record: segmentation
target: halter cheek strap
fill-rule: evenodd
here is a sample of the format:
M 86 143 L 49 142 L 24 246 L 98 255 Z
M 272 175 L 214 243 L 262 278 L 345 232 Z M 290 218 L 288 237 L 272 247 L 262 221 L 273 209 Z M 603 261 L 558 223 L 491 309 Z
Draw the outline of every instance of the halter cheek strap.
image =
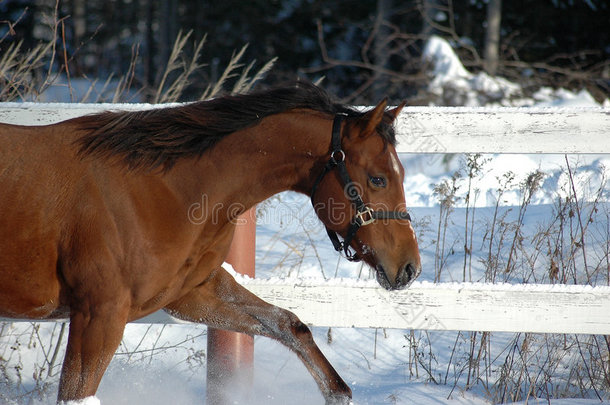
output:
M 358 261 L 362 260 L 356 252 L 350 250 L 350 245 L 360 227 L 371 224 L 377 220 L 387 220 L 391 219 L 411 221 L 411 217 L 407 212 L 399 211 L 375 211 L 366 205 L 363 201 L 358 191 L 350 177 L 345 164 L 346 156 L 345 152 L 341 149 L 341 124 L 346 115 L 344 114 L 337 114 L 333 121 L 331 140 L 331 148 L 330 157 L 323 170 L 317 178 L 312 188 L 311 197 L 312 204 L 315 206 L 314 199 L 316 192 L 323 178 L 332 170 L 337 169 L 340 180 L 344 187 L 345 193 L 348 198 L 356 210 L 355 216 L 351 219 L 344 241 L 340 241 L 339 236 L 336 232 L 326 227 L 327 233 L 336 251 L 343 251 L 347 259 L 351 261 Z

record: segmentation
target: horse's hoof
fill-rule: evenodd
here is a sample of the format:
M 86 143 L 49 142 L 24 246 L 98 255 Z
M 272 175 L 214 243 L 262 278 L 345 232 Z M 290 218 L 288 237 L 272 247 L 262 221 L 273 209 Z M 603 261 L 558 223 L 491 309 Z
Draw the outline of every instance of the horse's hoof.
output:
M 334 394 L 326 398 L 326 400 L 325 404 L 328 405 L 353 405 L 352 399 L 351 396 L 350 396 L 343 394 Z

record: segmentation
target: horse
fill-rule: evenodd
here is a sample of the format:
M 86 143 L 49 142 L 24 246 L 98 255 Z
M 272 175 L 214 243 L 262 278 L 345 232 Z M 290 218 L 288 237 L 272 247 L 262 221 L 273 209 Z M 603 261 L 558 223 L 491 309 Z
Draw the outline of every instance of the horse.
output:
M 315 380 L 327 404 L 349 404 L 352 392 L 316 345 L 309 328 L 292 313 L 264 302 L 241 286 L 223 267 L 235 228 L 236 218 L 244 211 L 280 191 L 291 190 L 308 195 L 336 250 L 344 252 L 350 260 L 362 260 L 373 268 L 381 286 L 389 290 L 405 288 L 420 274 L 421 266 L 416 237 L 407 212 L 403 187 L 404 170 L 396 154 L 393 122 L 405 104 L 389 109 L 385 100 L 369 111 L 355 110 L 336 101 L 330 94 L 313 84 L 299 83 L 241 95 L 232 95 L 201 102 L 131 112 L 112 110 L 42 126 L 0 125 L 0 317 L 27 319 L 69 319 L 69 334 L 59 382 L 58 403 L 94 396 L 104 373 L 120 342 L 127 323 L 162 309 L 177 318 L 218 328 L 276 339 L 297 354 Z M 204 197 L 215 213 L 197 221 L 189 221 L 189 208 Z

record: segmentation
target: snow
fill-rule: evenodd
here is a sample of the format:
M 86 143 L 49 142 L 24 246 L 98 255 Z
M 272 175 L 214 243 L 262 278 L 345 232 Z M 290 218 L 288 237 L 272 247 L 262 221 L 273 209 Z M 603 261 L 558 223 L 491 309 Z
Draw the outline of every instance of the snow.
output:
M 59 402 L 59 405 L 100 405 L 100 400 L 97 398 L 92 396 L 81 400 L 73 401 L 63 401 Z
M 430 61 L 433 65 L 431 72 L 433 79 L 430 83 L 430 87 L 437 88 L 450 81 L 458 79 L 468 79 L 472 76 L 464 67 L 451 47 L 449 43 L 439 37 L 433 36 L 427 41 L 423 51 L 423 55 L 426 60 Z
M 543 87 L 533 94 L 533 98 L 537 101 L 537 107 L 572 107 L 593 106 L 597 105 L 594 99 L 587 90 L 582 90 L 577 93 L 572 92 L 565 89 L 561 89 L 554 90 L 547 87 Z
M 497 361 L 479 376 L 480 382 L 466 389 L 464 374 L 469 360 L 452 358 L 461 346 L 468 347 L 471 338 L 451 332 L 438 332 L 333 328 L 331 332 L 325 328 L 313 328 L 314 337 L 323 352 L 353 390 L 355 405 L 376 404 L 462 404 L 481 405 L 495 402 L 481 381 L 497 377 L 504 358 L 508 358 L 511 348 L 525 344 L 523 338 L 501 333 L 490 335 L 491 358 Z M 96 396 L 64 405 L 134 404 L 139 405 L 179 405 L 205 402 L 206 328 L 200 325 L 182 324 L 161 325 L 129 324 L 126 329 L 123 341 L 106 373 Z M 349 284 L 358 287 L 375 287 L 374 275 L 367 267 L 340 259 L 328 240 L 306 197 L 292 193 L 283 193 L 259 206 L 257 242 L 257 280 L 252 280 L 226 267 L 240 283 L 297 283 L 301 285 Z M 523 197 L 522 185 L 530 173 L 539 170 L 545 173 L 539 190 L 535 192 L 524 219 L 523 232 L 536 231 L 552 222 L 559 203 L 572 194 L 564 156 L 516 155 L 486 156 L 481 172 L 472 180 L 473 196 L 467 207 L 477 209 L 473 246 L 480 250 L 486 242 L 485 224 L 493 215 L 498 197 L 498 182 L 508 171 L 515 175 L 502 193 L 500 204 L 506 223 L 515 218 Z M 529 106 L 537 108 L 571 106 L 601 108 L 586 90 L 574 92 L 563 89 L 542 88 L 530 98 L 524 97 L 518 85 L 483 73 L 473 74 L 464 68 L 448 43 L 433 36 L 423 50 L 432 67 L 430 89 L 439 99 L 465 106 Z M 49 361 L 59 330 L 59 323 L 43 323 L 36 327 L 29 323 L 0 324 L 0 376 L 9 376 L 0 380 L 0 403 L 11 405 L 49 405 L 55 403 L 60 364 Z M 424 270 L 416 285 L 432 288 L 439 209 L 433 186 L 447 180 L 464 166 L 460 159 L 444 160 L 445 155 L 400 155 L 407 172 L 404 187 L 419 239 Z M 322 404 L 323 400 L 314 381 L 296 356 L 278 343 L 265 338 L 255 337 L 255 369 L 252 393 L 239 403 L 258 404 Z M 600 200 L 598 217 L 607 219 L 588 224 L 600 238 L 586 241 L 588 249 L 605 248 L 610 196 L 610 156 L 606 155 L 569 156 L 582 205 Z M 569 292 L 610 288 L 572 285 L 549 285 L 549 275 L 543 272 L 539 274 L 498 274 L 498 284 L 487 284 L 488 289 L 512 288 L 528 290 L 549 289 Z M 452 220 L 447 224 L 448 240 L 459 241 L 464 232 L 464 219 L 467 205 L 463 197 L 468 187 L 468 176 L 463 173 L 456 181 L 460 198 L 454 203 Z M 458 242 L 447 251 L 446 264 L 441 279 L 457 289 L 469 288 L 473 284 L 463 282 L 462 267 L 463 255 Z M 583 353 L 567 350 L 556 368 L 558 375 L 548 383 L 550 392 L 559 392 L 565 380 L 561 369 Z M 594 394 L 584 390 L 580 398 L 552 399 L 554 405 L 590 405 L 599 403 Z M 469 281 L 482 281 L 487 277 L 483 263 L 474 258 Z M 514 404 L 548 404 L 547 398 L 532 397 Z M 541 279 L 547 286 L 516 284 L 523 282 L 536 283 Z M 540 268 L 547 269 L 546 257 Z M 234 388 L 246 385 L 236 381 Z
M 47 102 L 43 103 L 39 102 L 2 102 L 2 107 L 11 108 L 33 110 L 44 110 L 52 108 L 56 109 L 79 110 L 89 110 L 93 109 L 98 110 L 141 110 L 163 108 L 184 105 L 184 103 L 169 103 L 159 104 L 139 103 L 135 104 L 131 103 L 91 103 L 81 102 L 77 103 L 61 102 Z
M 84 103 L 95 103 L 101 100 L 113 100 L 115 97 L 116 89 L 124 86 L 119 79 L 110 79 L 103 82 L 98 80 L 91 80 L 87 78 L 74 78 L 68 79 L 65 74 L 59 74 L 50 85 L 43 93 L 36 96 L 34 101 L 42 103 L 62 99 L 68 101 L 78 101 Z M 124 89 L 122 99 L 135 103 L 139 102 L 142 98 L 141 94 L 133 89 Z
M 451 94 L 454 99 L 451 105 L 478 106 L 491 100 L 499 101 L 516 97 L 520 95 L 520 86 L 499 77 L 492 77 L 483 72 L 476 74 L 469 73 L 463 66 L 448 42 L 439 37 L 433 36 L 427 42 L 423 51 L 423 56 L 432 66 L 431 74 L 433 78 L 429 83 L 428 91 L 439 96 L 444 96 L 443 100 L 447 101 L 447 94 Z
M 534 204 L 553 204 L 558 195 L 565 198 L 571 193 L 569 175 L 560 169 L 567 164 L 563 155 L 523 155 L 501 154 L 482 156 L 489 161 L 483 164 L 483 169 L 476 182 L 476 192 L 478 197 L 469 204 L 476 207 L 489 207 L 495 205 L 499 181 L 505 183 L 505 174 L 510 173 L 514 175 L 502 197 L 502 204 L 517 206 L 521 204 L 521 188 L 523 183 L 531 173 L 539 170 L 545 174 L 542 187 L 535 194 L 533 198 Z M 433 194 L 434 185 L 439 183 L 444 179 L 449 179 L 452 173 L 459 171 L 460 159 L 455 159 L 444 166 L 439 162 L 443 155 L 402 154 L 401 159 L 406 170 L 405 188 L 406 198 L 410 206 L 423 207 L 432 207 L 438 204 Z M 575 168 L 575 175 L 578 195 L 584 195 L 587 200 L 591 200 L 602 183 L 607 183 L 610 178 L 610 155 L 581 155 L 569 157 L 570 165 Z M 457 186 L 463 190 L 467 188 L 468 178 L 463 174 L 456 181 Z M 465 207 L 464 199 L 455 202 L 457 207 Z
M 500 282 L 496 283 L 453 282 L 435 283 L 428 280 L 417 281 L 412 282 L 410 288 L 419 289 L 437 289 L 462 291 L 467 290 L 537 292 L 582 293 L 589 293 L 594 292 L 606 294 L 610 294 L 610 286 L 601 285 L 595 286 L 590 285 L 550 284 L 517 284 Z M 223 266 L 234 278 L 238 283 L 245 286 L 254 285 L 286 285 L 304 287 L 319 287 L 340 286 L 352 288 L 378 288 L 378 282 L 373 279 L 359 279 L 348 277 L 335 277 L 328 279 L 318 277 L 273 276 L 261 278 L 254 278 L 238 273 L 231 264 L 225 262 Z
M 576 93 L 565 89 L 554 89 L 543 87 L 533 94 L 531 98 L 525 97 L 520 86 L 500 77 L 492 77 L 484 72 L 474 74 L 465 69 L 449 43 L 440 37 L 433 36 L 427 41 L 423 51 L 423 56 L 432 66 L 430 73 L 432 78 L 428 86 L 428 91 L 438 96 L 437 100 L 438 104 L 473 107 L 482 105 L 491 106 L 555 107 L 559 106 L 568 107 L 595 107 L 599 106 L 587 90 L 582 90 Z M 610 100 L 606 100 L 603 105 L 606 106 L 610 105 Z

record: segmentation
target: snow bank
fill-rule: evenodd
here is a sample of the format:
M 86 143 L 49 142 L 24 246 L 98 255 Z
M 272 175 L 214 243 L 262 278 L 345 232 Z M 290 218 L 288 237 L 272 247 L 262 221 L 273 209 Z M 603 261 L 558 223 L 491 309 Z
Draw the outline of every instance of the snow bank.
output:
M 466 70 L 448 42 L 441 38 L 433 35 L 426 43 L 423 52 L 423 58 L 432 64 L 432 71 L 433 79 L 428 88 L 433 91 L 442 89 L 442 86 L 452 80 L 469 79 L 473 76 Z
M 494 78 L 483 72 L 476 74 L 469 73 L 464 67 L 448 42 L 438 36 L 432 36 L 427 42 L 423 51 L 423 58 L 432 65 L 432 79 L 428 87 L 429 92 L 436 95 L 442 100 L 441 105 L 479 106 L 494 103 L 506 106 L 501 101 L 521 96 L 521 90 L 520 86 L 498 77 Z
M 597 106 L 599 105 L 586 89 L 579 92 L 575 93 L 565 89 L 552 89 L 547 87 L 543 87 L 533 94 L 533 97 L 537 107 L 578 107 Z
M 575 93 L 565 89 L 554 89 L 544 86 L 530 97 L 524 96 L 521 86 L 500 77 L 492 77 L 484 72 L 473 74 L 464 67 L 451 46 L 446 40 L 433 35 L 425 44 L 423 52 L 423 57 L 432 67 L 430 71 L 431 80 L 428 86 L 428 91 L 437 97 L 433 104 L 452 106 L 466 106 L 470 107 L 490 105 L 505 106 L 521 106 L 525 107 L 538 106 L 596 106 L 600 106 L 590 94 L 585 90 Z M 610 100 L 605 100 L 604 106 L 610 105 Z

